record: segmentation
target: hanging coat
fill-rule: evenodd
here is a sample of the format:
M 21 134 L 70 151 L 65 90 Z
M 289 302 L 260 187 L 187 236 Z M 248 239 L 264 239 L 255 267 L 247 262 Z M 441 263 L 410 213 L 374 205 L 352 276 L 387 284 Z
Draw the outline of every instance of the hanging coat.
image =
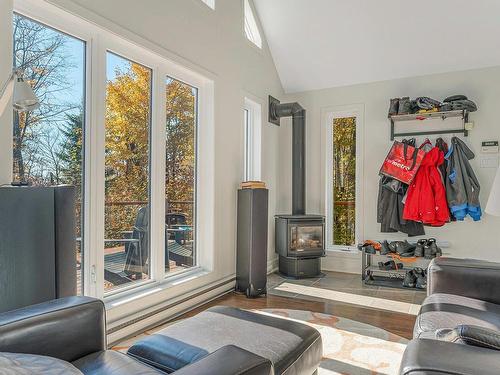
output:
M 456 137 L 452 137 L 450 146 L 446 158 L 448 161 L 446 173 L 446 190 L 448 202 L 452 214 L 458 220 L 463 220 L 467 214 L 471 216 L 475 222 L 480 220 L 482 214 L 479 200 L 480 184 L 469 162 L 475 155 L 462 140 Z
M 450 218 L 447 200 L 446 199 L 446 191 L 438 168 L 444 161 L 444 153 L 436 147 L 433 147 L 424 157 L 415 177 L 409 187 L 402 217 L 406 220 L 418 221 L 431 226 L 441 226 L 448 222 Z
M 403 219 L 403 210 L 404 206 L 402 202 L 408 186 L 389 177 L 381 176 L 379 184 L 379 189 L 377 209 L 377 222 L 381 224 L 381 233 L 402 232 L 408 234 L 408 236 L 419 236 L 425 234 L 424 229 L 422 224 L 414 221 L 408 221 Z

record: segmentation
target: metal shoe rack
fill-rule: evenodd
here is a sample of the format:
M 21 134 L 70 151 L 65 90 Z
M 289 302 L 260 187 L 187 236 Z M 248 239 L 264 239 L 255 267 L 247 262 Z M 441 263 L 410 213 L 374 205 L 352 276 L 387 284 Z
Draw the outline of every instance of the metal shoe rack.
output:
M 394 115 L 390 116 L 391 128 L 391 142 L 396 137 L 408 137 L 424 135 L 449 134 L 454 134 L 461 133 L 465 136 L 468 136 L 468 131 L 465 127 L 465 125 L 468 121 L 469 112 L 465 110 L 454 110 L 452 111 L 434 112 L 399 115 Z M 446 129 L 431 131 L 405 132 L 395 133 L 395 123 L 401 121 L 409 121 L 441 118 L 443 121 L 448 118 L 452 118 L 455 117 L 462 117 L 462 128 L 458 129 Z
M 415 268 L 419 268 L 426 269 L 432 259 L 427 259 L 423 257 L 418 257 L 416 261 L 411 262 L 406 262 L 394 259 L 389 255 L 372 254 L 366 252 L 364 248 L 362 251 L 362 279 L 365 284 L 397 288 L 408 289 L 402 286 L 402 282 L 407 272 Z M 379 268 L 377 260 L 383 261 L 394 260 L 395 263 L 403 263 L 403 268 L 396 270 L 382 270 Z M 445 242 L 438 242 L 437 245 L 443 249 L 449 247 L 449 243 Z M 416 290 L 425 292 L 425 290 L 419 289 L 413 289 Z M 373 276 L 373 280 L 369 281 L 371 276 Z

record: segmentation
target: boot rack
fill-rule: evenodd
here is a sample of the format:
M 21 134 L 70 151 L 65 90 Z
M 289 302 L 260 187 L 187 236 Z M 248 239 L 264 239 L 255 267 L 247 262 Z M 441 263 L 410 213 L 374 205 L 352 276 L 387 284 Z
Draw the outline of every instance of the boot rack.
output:
M 407 137 L 425 135 L 448 134 L 453 134 L 462 133 L 465 137 L 468 136 L 468 131 L 465 127 L 465 125 L 468 121 L 469 114 L 467 110 L 453 110 L 451 111 L 420 113 L 399 115 L 392 115 L 389 117 L 391 124 L 391 142 L 396 137 Z M 462 117 L 462 129 L 447 129 L 431 131 L 411 132 L 405 132 L 395 133 L 395 122 L 406 121 L 423 120 L 441 118 L 443 121 L 448 118 L 452 118 L 453 117 Z
M 364 248 L 362 251 L 362 279 L 365 284 L 370 285 L 382 286 L 395 288 L 408 289 L 402 286 L 402 281 L 407 271 L 416 268 L 422 268 L 426 269 L 432 259 L 428 259 L 420 256 L 416 261 L 410 263 L 402 261 L 394 260 L 397 264 L 399 262 L 403 263 L 403 268 L 396 270 L 383 270 L 378 267 L 377 261 L 385 261 L 394 259 L 388 255 L 373 254 L 367 253 Z M 450 247 L 450 243 L 447 241 L 438 241 L 437 244 L 443 250 Z M 417 289 L 413 289 L 413 290 L 426 292 L 425 290 Z M 370 276 L 372 276 L 374 280 L 370 281 Z M 447 255 L 447 253 L 443 251 L 443 255 Z

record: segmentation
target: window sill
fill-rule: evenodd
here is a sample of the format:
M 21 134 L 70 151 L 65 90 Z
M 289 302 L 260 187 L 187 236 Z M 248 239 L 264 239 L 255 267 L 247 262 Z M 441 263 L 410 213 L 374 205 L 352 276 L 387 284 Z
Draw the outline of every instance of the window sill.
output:
M 127 290 L 120 291 L 108 296 L 105 296 L 104 301 L 106 310 L 110 310 L 117 307 L 136 301 L 140 300 L 145 297 L 171 288 L 188 282 L 198 278 L 209 274 L 210 272 L 200 267 L 196 267 L 177 274 L 165 277 L 165 279 L 160 281 L 147 281 L 143 284 Z
M 326 256 L 330 255 L 335 256 L 341 254 L 350 254 L 355 255 L 359 253 L 359 250 L 354 246 L 330 246 L 326 248 Z

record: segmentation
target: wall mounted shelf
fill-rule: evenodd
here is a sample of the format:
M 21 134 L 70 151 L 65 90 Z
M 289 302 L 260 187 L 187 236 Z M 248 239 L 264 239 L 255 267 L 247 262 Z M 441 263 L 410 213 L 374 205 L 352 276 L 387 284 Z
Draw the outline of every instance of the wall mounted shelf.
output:
M 391 123 L 391 142 L 396 137 L 405 137 L 425 135 L 448 134 L 462 133 L 464 136 L 468 136 L 468 131 L 465 127 L 465 125 L 468 121 L 468 111 L 464 110 L 455 110 L 451 111 L 435 112 L 396 115 L 389 116 Z M 424 121 L 430 119 L 437 119 L 441 118 L 443 121 L 449 118 L 456 118 L 458 117 L 462 118 L 462 128 L 458 129 L 449 129 L 426 131 L 401 132 L 397 133 L 395 131 L 395 122 L 413 121 L 417 120 Z

